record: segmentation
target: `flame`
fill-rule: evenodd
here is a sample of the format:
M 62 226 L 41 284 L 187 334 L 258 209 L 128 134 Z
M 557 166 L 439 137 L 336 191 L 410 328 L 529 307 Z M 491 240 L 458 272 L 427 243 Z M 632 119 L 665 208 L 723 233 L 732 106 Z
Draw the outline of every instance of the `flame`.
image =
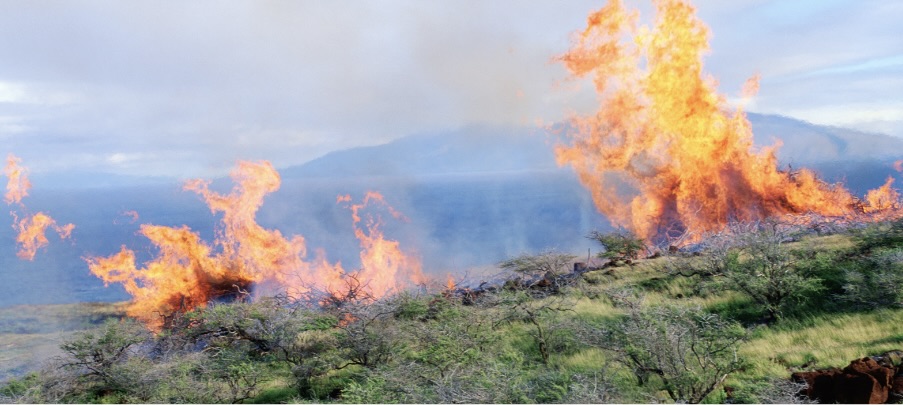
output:
M 23 259 L 33 260 L 36 255 L 37 250 L 48 245 L 49 241 L 45 234 L 47 228 L 53 228 L 62 240 L 69 238 L 75 226 L 71 223 L 61 226 L 50 216 L 42 212 L 31 215 L 26 215 L 20 220 L 15 211 L 9 212 L 13 218 L 13 227 L 18 233 L 16 239 L 19 249 L 16 256 Z M 7 189 L 5 200 L 9 205 L 16 204 L 24 211 L 25 207 L 21 200 L 28 195 L 31 184 L 27 176 L 27 169 L 21 165 L 21 159 L 9 153 L 4 171 L 8 178 Z
M 876 189 L 868 191 L 865 197 L 866 204 L 863 209 L 866 213 L 895 211 L 901 209 L 900 198 L 898 191 L 891 187 L 894 182 L 894 177 L 888 177 L 883 185 Z
M 10 153 L 7 158 L 7 163 L 5 167 L 4 172 L 8 179 L 5 196 L 5 202 L 10 205 L 14 203 L 21 204 L 21 200 L 28 195 L 28 190 L 31 186 L 30 182 L 27 177 L 25 168 L 19 165 L 22 160 Z
M 582 184 L 589 189 L 597 209 L 615 225 L 628 228 L 644 239 L 657 241 L 721 229 L 730 221 L 750 221 L 777 215 L 812 212 L 830 216 L 849 216 L 866 202 L 865 211 L 889 206 L 882 200 L 860 202 L 842 186 L 823 183 L 810 170 L 778 171 L 775 151 L 781 144 L 759 150 L 753 150 L 751 125 L 740 107 L 731 112 L 725 97 L 717 93 L 715 79 L 703 73 L 702 55 L 708 50 L 708 29 L 695 15 L 695 9 L 683 0 L 656 0 L 657 17 L 653 27 L 637 27 L 637 13 L 625 9 L 621 1 L 611 0 L 607 5 L 589 16 L 587 28 L 578 35 L 572 48 L 559 58 L 576 78 L 591 76 L 599 98 L 599 107 L 595 115 L 573 118 L 573 129 L 568 135 L 572 144 L 556 146 L 558 164 L 571 164 Z M 753 77 L 744 85 L 743 97 L 752 97 L 758 89 L 758 77 Z M 626 196 L 622 188 L 625 183 L 633 190 Z
M 897 172 L 903 172 L 903 160 L 898 160 L 894 162 L 893 167 Z
M 89 257 L 85 259 L 91 272 L 103 280 L 105 284 L 120 283 L 133 298 L 126 312 L 158 331 L 173 314 L 204 306 L 213 299 L 229 295 L 244 294 L 253 286 L 257 290 L 273 290 L 295 296 L 317 292 L 335 292 L 347 287 L 350 279 L 339 263 L 333 264 L 327 261 L 322 251 L 317 251 L 313 259 L 306 260 L 307 248 L 304 237 L 299 235 L 285 236 L 278 230 L 264 228 L 256 222 L 256 213 L 262 205 L 265 196 L 279 189 L 281 181 L 278 173 L 269 162 L 242 162 L 229 174 L 235 184 L 229 195 L 210 190 L 210 181 L 194 180 L 187 181 L 183 189 L 200 194 L 214 215 L 223 214 L 213 243 L 205 243 L 199 235 L 186 226 L 174 227 L 144 224 L 139 231 L 157 247 L 157 256 L 138 268 L 134 251 L 123 246 L 119 253 L 106 257 Z M 424 279 L 418 259 L 402 254 L 397 241 L 386 240 L 378 227 L 380 221 L 369 218 L 366 231 L 357 226 L 361 219 L 359 211 L 372 201 L 381 202 L 395 218 L 401 218 L 401 214 L 385 204 L 383 197 L 376 193 L 368 193 L 362 204 L 351 206 L 356 234 L 362 245 L 361 257 L 363 268 L 352 276 L 373 296 L 378 297 Z M 350 198 L 339 197 L 338 202 L 351 202 Z
M 36 213 L 19 220 L 13 212 L 14 222 L 13 228 L 17 230 L 18 234 L 16 240 L 20 247 L 17 256 L 23 259 L 33 260 L 36 254 L 37 250 L 48 245 L 49 241 L 45 234 L 47 228 L 49 227 L 55 230 L 61 239 L 65 239 L 69 238 L 74 228 L 74 224 L 68 224 L 61 226 L 57 225 L 54 219 L 41 212 Z
M 454 290 L 456 286 L 456 282 L 454 278 L 451 274 L 448 274 L 447 277 L 446 286 L 446 290 L 450 291 Z
M 362 267 L 359 274 L 360 279 L 365 281 L 368 292 L 377 297 L 414 285 L 426 283 L 426 278 L 422 272 L 422 264 L 418 258 L 404 253 L 401 249 L 398 241 L 385 239 L 384 235 L 379 228 L 381 224 L 381 218 L 368 215 L 365 227 L 360 226 L 361 220 L 360 211 L 373 203 L 381 204 L 395 219 L 404 219 L 403 215 L 389 205 L 381 194 L 369 190 L 365 195 L 362 203 L 349 205 L 351 209 L 355 235 L 360 242 L 361 249 L 360 256 Z M 351 202 L 351 196 L 337 196 L 337 202 Z
M 255 217 L 266 195 L 277 190 L 280 185 L 279 175 L 270 163 L 239 162 L 238 167 L 229 174 L 236 184 L 230 194 L 225 195 L 209 190 L 209 181 L 193 180 L 186 182 L 184 189 L 198 193 L 205 201 L 213 214 L 222 213 L 222 220 L 213 244 L 206 243 L 186 225 L 178 228 L 145 224 L 141 226 L 140 233 L 149 239 L 158 249 L 158 255 L 139 269 L 136 265 L 134 252 L 124 246 L 119 253 L 109 257 L 88 257 L 86 260 L 92 273 L 101 278 L 106 283 L 121 283 L 133 298 L 127 312 L 156 330 L 162 327 L 166 316 L 206 305 L 210 300 L 230 294 L 243 294 L 253 285 L 262 288 L 274 288 L 293 295 L 306 293 L 317 287 L 340 284 L 344 273 L 339 264 L 331 264 L 319 254 L 311 261 L 304 261 L 307 251 L 304 237 L 297 235 L 287 238 L 278 230 L 265 229 L 257 223 Z

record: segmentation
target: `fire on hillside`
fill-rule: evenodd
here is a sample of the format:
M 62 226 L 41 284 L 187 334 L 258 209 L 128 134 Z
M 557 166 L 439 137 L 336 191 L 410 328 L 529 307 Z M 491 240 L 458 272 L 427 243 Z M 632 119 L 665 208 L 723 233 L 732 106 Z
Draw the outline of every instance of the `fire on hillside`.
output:
M 781 144 L 759 149 L 753 147 L 751 126 L 742 107 L 733 107 L 716 91 L 717 81 L 704 73 L 702 58 L 708 47 L 708 31 L 688 2 L 681 0 L 656 0 L 657 16 L 652 26 L 640 26 L 638 13 L 627 9 L 620 0 L 613 0 L 589 16 L 587 28 L 580 33 L 571 49 L 558 58 L 576 78 L 592 77 L 599 100 L 598 111 L 592 116 L 572 118 L 566 144 L 555 147 L 558 164 L 572 166 L 582 184 L 589 190 L 596 208 L 616 226 L 626 228 L 652 244 L 697 242 L 705 233 L 721 231 L 732 223 L 811 214 L 855 220 L 897 219 L 903 212 L 900 196 L 891 179 L 859 199 L 842 185 L 823 182 L 811 170 L 780 170 L 775 152 Z M 303 235 L 290 235 L 259 225 L 256 216 L 266 196 L 280 189 L 281 177 L 270 163 L 240 161 L 230 174 L 235 187 L 227 195 L 214 191 L 208 180 L 190 180 L 183 188 L 202 197 L 213 215 L 221 216 L 213 241 L 205 241 L 200 233 L 186 226 L 141 225 L 139 232 L 155 246 L 155 257 L 140 265 L 134 250 L 123 245 L 119 252 L 106 257 L 85 257 L 90 272 L 106 283 L 121 283 L 132 297 L 128 314 L 159 330 L 171 315 L 206 306 L 210 301 L 248 294 L 283 294 L 293 297 L 341 297 L 351 283 L 357 291 L 376 298 L 429 282 L 420 259 L 383 234 L 378 208 L 397 220 L 406 220 L 381 194 L 370 191 L 357 204 L 350 195 L 339 195 L 335 201 L 351 211 L 351 226 L 359 242 L 361 269 L 349 272 L 338 262 L 330 262 L 322 249 L 311 252 Z M 49 243 L 45 233 L 51 227 L 64 239 L 71 235 L 74 224 L 59 225 L 47 213 L 23 214 L 12 211 L 20 258 L 32 260 L 38 250 Z M 25 213 L 23 200 L 31 186 L 19 159 L 10 154 L 4 171 L 8 179 L 5 201 Z M 759 79 L 753 76 L 742 89 L 743 98 L 752 98 L 758 91 Z M 449 276 L 445 289 L 471 293 Z M 128 210 L 120 215 L 137 222 L 140 213 Z M 903 160 L 893 166 L 903 172 Z M 535 283 L 555 281 L 543 278 Z
M 425 281 L 418 259 L 403 252 L 396 241 L 386 239 L 379 229 L 380 218 L 369 216 L 365 231 L 359 227 L 360 212 L 372 202 L 378 202 L 387 207 L 392 216 L 400 217 L 377 192 L 368 192 L 362 203 L 351 205 L 355 234 L 361 242 L 362 270 L 348 273 L 339 263 L 330 263 L 322 251 L 309 258 L 305 238 L 300 235 L 284 236 L 279 230 L 267 229 L 258 224 L 255 217 L 266 195 L 277 190 L 280 185 L 279 173 L 267 162 L 240 162 L 230 175 L 235 184 L 230 194 L 224 195 L 210 190 L 208 181 L 194 180 L 187 182 L 184 188 L 202 195 L 213 214 L 223 212 L 221 223 L 213 244 L 204 242 L 199 234 L 186 227 L 172 227 L 144 224 L 139 231 L 159 249 L 158 255 L 141 268 L 137 266 L 134 252 L 123 245 L 120 253 L 107 257 L 90 257 L 86 259 L 91 272 L 107 283 L 121 283 L 133 297 L 128 313 L 154 328 L 160 328 L 170 315 L 206 305 L 209 301 L 226 296 L 245 293 L 252 285 L 257 293 L 282 293 L 296 297 L 322 294 L 339 295 L 352 276 L 367 295 L 379 297 Z M 351 202 L 351 196 L 339 196 L 339 202 Z
M 569 144 L 556 147 L 559 164 L 570 164 L 591 193 L 597 209 L 615 225 L 627 228 L 648 241 L 665 242 L 679 239 L 688 244 L 706 232 L 722 230 L 729 222 L 757 221 L 768 217 L 810 213 L 833 217 L 896 216 L 900 211 L 899 196 L 888 179 L 885 185 L 868 193 L 863 200 L 855 197 L 842 185 L 822 183 L 811 170 L 780 171 L 775 154 L 780 144 L 754 151 L 751 127 L 741 107 L 731 111 L 725 96 L 716 92 L 717 81 L 703 72 L 702 55 L 708 48 L 708 29 L 695 15 L 695 9 L 685 0 L 656 0 L 657 13 L 653 27 L 638 27 L 638 12 L 627 10 L 620 0 L 613 0 L 589 16 L 587 26 L 570 50 L 558 58 L 576 78 L 592 77 L 600 103 L 595 115 L 573 118 Z M 746 99 L 758 92 L 759 77 L 751 77 L 741 92 Z M 618 192 L 625 183 L 632 189 L 631 193 Z

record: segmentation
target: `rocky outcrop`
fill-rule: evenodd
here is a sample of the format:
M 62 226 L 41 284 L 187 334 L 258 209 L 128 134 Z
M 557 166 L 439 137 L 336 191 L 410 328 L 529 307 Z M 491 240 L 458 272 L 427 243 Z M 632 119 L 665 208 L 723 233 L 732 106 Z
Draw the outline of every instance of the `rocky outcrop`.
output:
M 896 403 L 903 399 L 903 357 L 903 351 L 898 350 L 885 353 L 879 356 L 867 357 L 852 361 L 845 369 L 832 368 L 828 369 L 794 373 L 791 378 L 796 382 L 804 383 L 808 386 L 798 394 L 821 403 L 867 403 L 871 404 L 890 403 Z

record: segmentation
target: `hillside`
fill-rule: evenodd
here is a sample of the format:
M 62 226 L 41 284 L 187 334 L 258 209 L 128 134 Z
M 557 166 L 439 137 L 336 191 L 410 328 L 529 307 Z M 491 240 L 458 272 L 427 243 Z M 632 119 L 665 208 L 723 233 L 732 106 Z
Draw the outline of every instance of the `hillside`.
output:
M 846 366 L 851 360 L 888 353 L 882 361 L 903 371 L 897 351 L 903 347 L 903 221 L 861 227 L 857 226 L 826 234 L 794 226 L 736 229 L 732 236 L 708 239 L 698 254 L 676 253 L 644 258 L 620 250 L 588 271 L 574 272 L 573 257 L 555 253 L 522 257 L 509 267 L 508 281 L 472 289 L 437 286 L 376 300 L 358 295 L 354 298 L 336 293 L 320 304 L 259 298 L 251 302 L 218 303 L 174 319 L 163 333 L 153 335 L 134 321 L 117 321 L 65 338 L 65 354 L 39 373 L 0 385 L 0 396 L 19 402 L 213 402 L 450 403 L 624 403 L 675 402 L 788 403 L 800 401 L 790 376 L 793 372 Z M 844 391 L 850 395 L 877 395 L 890 403 L 903 398 L 887 388 L 870 391 L 851 385 Z M 10 327 L 2 339 L 22 339 Z M 762 267 L 782 270 L 754 275 Z M 765 277 L 766 284 L 749 283 Z

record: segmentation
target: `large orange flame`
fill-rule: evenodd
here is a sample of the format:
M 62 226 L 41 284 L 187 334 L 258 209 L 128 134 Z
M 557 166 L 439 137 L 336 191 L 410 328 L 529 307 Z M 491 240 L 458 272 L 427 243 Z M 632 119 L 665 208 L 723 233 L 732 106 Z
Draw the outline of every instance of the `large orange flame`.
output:
M 119 253 L 108 257 L 86 257 L 91 272 L 107 283 L 122 283 L 133 299 L 127 312 L 155 330 L 164 326 L 167 316 L 204 306 L 211 300 L 228 295 L 244 294 L 252 287 L 296 296 L 316 292 L 337 294 L 349 286 L 348 276 L 338 263 L 329 263 L 321 251 L 311 260 L 305 260 L 307 253 L 305 239 L 298 234 L 287 238 L 278 230 L 267 229 L 256 223 L 256 215 L 266 195 L 279 189 L 281 182 L 277 171 L 267 162 L 240 162 L 230 174 L 235 186 L 228 195 L 211 191 L 209 181 L 195 180 L 187 182 L 184 188 L 202 196 L 213 214 L 222 213 L 222 221 L 213 244 L 207 244 L 186 225 L 179 228 L 142 224 L 140 232 L 158 248 L 158 254 L 141 268 L 137 267 L 135 253 L 124 246 Z M 377 297 L 423 279 L 419 261 L 402 254 L 397 242 L 385 239 L 377 227 L 378 222 L 371 221 L 366 232 L 356 227 L 360 219 L 357 211 L 372 200 L 385 203 L 379 194 L 369 193 L 363 204 L 352 206 L 356 234 L 361 241 L 363 269 L 353 275 L 356 281 L 361 282 L 370 295 Z M 389 207 L 392 215 L 399 215 Z
M 360 256 L 362 267 L 359 274 L 360 280 L 366 280 L 366 288 L 369 293 L 377 297 L 415 285 L 426 283 L 426 278 L 422 272 L 422 265 L 419 258 L 404 253 L 401 249 L 398 241 L 385 239 L 384 235 L 380 229 L 381 217 L 368 215 L 365 228 L 361 227 L 361 210 L 373 203 L 381 204 L 396 220 L 405 218 L 387 203 L 382 195 L 376 192 L 368 191 L 360 204 L 350 204 L 351 209 L 355 235 L 360 242 L 361 249 Z M 337 202 L 351 202 L 351 197 L 347 195 L 337 197 Z
M 48 215 L 42 212 L 30 215 L 26 214 L 21 220 L 15 211 L 10 211 L 14 221 L 13 227 L 18 233 L 16 240 L 19 246 L 17 257 L 28 260 L 33 260 L 38 249 L 46 246 L 50 243 L 45 234 L 47 228 L 52 228 L 57 232 L 61 239 L 69 238 L 75 226 L 73 224 L 57 225 L 56 221 Z M 21 200 L 28 195 L 31 184 L 27 176 L 27 169 L 21 165 L 21 159 L 9 153 L 4 171 L 8 179 L 5 200 L 9 205 L 16 204 L 24 211 L 25 207 Z
M 724 97 L 716 92 L 717 81 L 703 72 L 702 55 L 708 48 L 708 29 L 695 15 L 695 9 L 684 0 L 654 0 L 658 15 L 652 27 L 637 27 L 637 12 L 626 10 L 621 1 L 611 0 L 607 5 L 589 16 L 587 28 L 576 38 L 574 46 L 559 58 L 575 77 L 592 76 L 600 103 L 596 115 L 574 118 L 569 136 L 571 144 L 557 146 L 557 162 L 573 166 L 581 182 L 590 190 L 596 206 L 614 225 L 628 228 L 646 240 L 663 240 L 680 235 L 691 235 L 723 228 L 729 221 L 749 221 L 777 215 L 810 212 L 831 216 L 849 215 L 853 212 L 890 206 L 876 195 L 862 203 L 840 185 L 829 185 L 818 180 L 812 171 L 785 172 L 778 169 L 775 150 L 779 145 L 757 151 L 753 148 L 751 126 L 741 108 L 731 111 Z M 758 79 L 754 76 L 743 88 L 744 97 L 750 97 L 758 90 Z
M 136 268 L 134 252 L 125 247 L 117 254 L 106 258 L 90 257 L 86 259 L 91 271 L 106 283 L 121 282 L 133 297 L 128 313 L 156 329 L 163 325 L 166 317 L 178 312 L 204 306 L 212 299 L 231 294 L 245 293 L 253 283 L 262 288 L 276 288 L 290 294 L 303 294 L 320 285 L 338 284 L 343 274 L 340 265 L 329 264 L 325 259 L 318 258 L 313 262 L 304 261 L 307 250 L 302 236 L 285 237 L 277 230 L 266 229 L 256 223 L 255 217 L 265 195 L 277 190 L 280 185 L 279 175 L 269 163 L 239 162 L 238 167 L 230 173 L 235 185 L 230 195 L 223 195 L 210 190 L 208 181 L 194 180 L 187 182 L 184 188 L 198 193 L 204 198 L 213 213 L 223 212 L 222 224 L 212 246 L 203 242 L 199 235 L 185 226 L 175 228 L 163 226 L 141 225 L 141 231 L 159 250 L 157 257 L 145 264 L 144 268 Z

